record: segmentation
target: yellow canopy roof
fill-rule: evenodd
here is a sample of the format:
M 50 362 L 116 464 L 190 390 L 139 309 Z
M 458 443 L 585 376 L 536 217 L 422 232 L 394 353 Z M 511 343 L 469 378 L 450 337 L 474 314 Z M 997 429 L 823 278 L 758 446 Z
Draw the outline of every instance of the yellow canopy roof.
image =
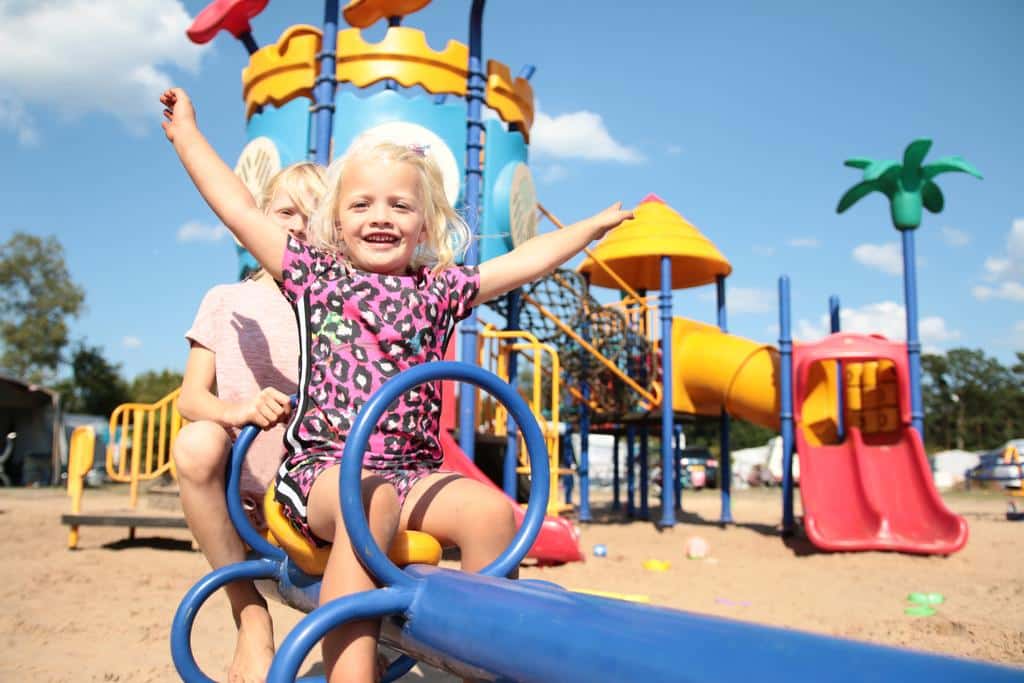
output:
M 728 276 L 732 270 L 731 265 L 710 240 L 656 195 L 650 193 L 634 210 L 634 218 L 624 222 L 605 236 L 591 252 L 634 289 L 660 290 L 660 261 L 662 256 L 670 256 L 672 263 L 672 289 L 679 289 L 713 283 L 718 275 Z M 582 273 L 589 274 L 591 283 L 596 286 L 618 288 L 618 283 L 592 258 L 588 256 L 578 269 Z

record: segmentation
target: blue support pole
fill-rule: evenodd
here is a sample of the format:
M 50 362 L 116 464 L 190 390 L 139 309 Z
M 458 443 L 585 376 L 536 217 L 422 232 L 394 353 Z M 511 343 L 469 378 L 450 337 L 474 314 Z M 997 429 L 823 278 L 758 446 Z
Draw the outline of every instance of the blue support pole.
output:
M 612 511 L 618 511 L 621 509 L 620 496 L 620 476 L 619 472 L 620 464 L 619 450 L 620 436 L 616 431 L 613 436 L 612 462 L 613 466 L 612 476 L 613 480 L 612 484 L 613 490 L 613 494 Z
M 844 370 L 842 361 L 836 361 L 837 375 L 837 438 L 841 443 L 845 437 L 845 398 L 844 394 L 845 390 L 845 383 Z M 830 330 L 833 335 L 841 331 L 840 301 L 838 295 L 831 295 L 829 299 Z
M 588 357 L 584 353 L 581 359 L 581 370 L 583 377 L 580 383 L 581 400 L 579 406 L 579 421 L 580 449 L 577 472 L 580 486 L 580 503 L 578 516 L 579 522 L 591 522 L 592 518 L 589 503 L 589 453 L 590 413 L 589 402 L 591 395 L 591 389 L 586 379 L 588 368 Z M 589 342 L 590 338 L 589 334 L 590 328 L 588 319 L 584 317 L 579 330 L 582 339 Z M 589 295 L 589 276 L 584 275 L 585 296 Z
M 513 500 L 517 500 L 518 490 L 518 477 L 517 473 L 518 459 L 518 444 L 519 440 L 518 429 L 514 419 L 509 415 L 506 421 L 507 438 L 505 455 L 503 463 L 503 483 L 505 493 Z M 520 329 L 519 317 L 521 305 L 520 290 L 516 289 L 507 294 L 507 319 L 506 330 L 512 331 Z M 509 383 L 513 386 L 518 385 L 518 352 L 512 351 L 509 356 L 508 369 Z
M 675 526 L 676 490 L 674 472 L 675 472 L 672 443 L 673 435 L 673 420 L 674 416 L 672 390 L 673 367 L 672 340 L 672 264 L 670 256 L 662 256 L 661 260 L 659 309 L 661 321 L 661 338 L 663 390 L 661 406 L 662 514 L 659 526 L 663 528 Z
M 565 432 L 561 437 L 560 461 L 562 465 L 568 473 L 560 477 L 563 486 L 564 498 L 564 503 L 568 505 L 572 505 L 573 482 L 572 471 L 572 467 L 575 463 L 575 457 L 572 439 L 572 433 L 571 428 L 567 428 Z
M 901 230 L 904 267 L 904 289 L 907 332 L 906 337 L 910 379 L 911 417 L 912 423 L 923 443 L 925 437 L 924 430 L 924 418 L 921 388 L 921 346 L 918 334 L 918 320 L 916 278 L 916 266 L 914 230 Z
M 481 113 L 486 83 L 482 63 L 482 25 L 485 0 L 473 0 L 470 16 L 469 35 L 469 57 L 466 101 L 467 107 L 466 175 L 465 183 L 464 216 L 470 229 L 471 239 L 464 260 L 465 265 L 478 265 L 478 238 L 482 173 L 481 160 L 483 125 Z M 475 392 L 464 386 L 459 395 L 459 441 L 461 449 L 470 461 L 474 461 L 476 424 L 475 413 Z M 475 307 L 460 325 L 461 360 L 472 365 L 477 365 L 478 316 Z
M 397 27 L 401 26 L 402 18 L 401 16 L 391 16 L 387 18 L 388 24 L 388 28 Z M 384 81 L 384 86 L 386 90 L 397 90 L 398 84 L 392 79 L 388 79 Z
M 782 484 L 783 506 L 783 515 L 782 532 L 787 535 L 793 533 L 795 526 L 793 499 L 792 461 L 794 446 L 793 405 L 793 378 L 790 297 L 790 282 L 788 276 L 779 277 L 780 333 L 779 343 L 780 363 L 780 425 L 783 444 L 783 479 Z
M 649 492 L 649 425 L 645 422 L 640 424 L 640 446 L 639 450 L 640 464 L 640 518 L 645 520 L 649 519 L 649 508 L 648 504 Z
M 674 468 L 674 484 L 677 492 L 676 505 L 676 509 L 680 514 L 682 511 L 682 492 L 683 488 L 682 473 L 682 463 L 684 440 L 682 425 L 678 424 L 674 424 L 674 443 L 675 447 Z
M 334 101 L 336 88 L 336 47 L 338 28 L 339 5 L 338 0 L 326 0 L 325 4 L 321 51 L 316 57 L 319 63 L 319 74 L 315 80 L 313 90 L 314 100 L 313 109 L 316 134 L 313 155 L 315 162 L 326 167 L 331 159 L 332 122 L 335 109 Z
M 626 450 L 627 456 L 626 460 L 627 464 L 626 468 L 627 486 L 627 516 L 633 519 L 636 515 L 636 508 L 635 499 L 636 495 L 635 474 L 636 459 L 635 454 L 636 429 L 635 425 L 631 424 L 626 427 Z
M 730 417 L 727 411 L 727 406 L 723 404 L 720 419 L 720 451 L 719 482 L 721 498 L 720 509 L 720 524 L 733 524 L 733 518 L 731 512 L 731 460 L 730 437 Z M 724 276 L 720 275 L 716 277 L 717 320 L 720 330 L 724 333 L 728 333 L 725 280 Z

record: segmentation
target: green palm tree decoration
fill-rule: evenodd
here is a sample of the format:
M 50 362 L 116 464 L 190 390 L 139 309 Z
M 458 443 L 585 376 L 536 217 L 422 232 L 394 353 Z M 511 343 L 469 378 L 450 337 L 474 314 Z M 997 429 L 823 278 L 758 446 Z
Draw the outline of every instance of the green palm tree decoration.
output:
M 921 347 L 918 335 L 918 324 L 914 232 L 920 225 L 923 207 L 933 213 L 940 213 L 944 206 L 944 197 L 934 178 L 943 172 L 964 172 L 981 179 L 981 175 L 975 168 L 958 156 L 945 157 L 929 164 L 921 165 L 933 142 L 928 139 L 917 139 L 910 143 L 904 152 L 902 165 L 892 160 L 875 160 L 864 158 L 849 158 L 844 165 L 864 170 L 863 180 L 848 190 L 839 201 L 836 213 L 842 213 L 871 192 L 879 191 L 889 199 L 892 221 L 901 234 L 907 333 L 906 338 L 910 376 L 910 392 L 912 424 L 924 442 L 924 418 L 920 384 L 921 372 L 920 355 Z
M 939 174 L 949 172 L 964 172 L 981 179 L 981 174 L 971 165 L 958 156 L 945 157 L 929 164 L 921 165 L 932 145 L 932 140 L 918 139 L 908 145 L 904 153 L 902 165 L 893 160 L 873 160 L 865 158 L 853 158 L 845 161 L 846 166 L 865 170 L 863 180 L 848 190 L 839 201 L 836 213 L 842 213 L 871 192 L 879 191 L 889 199 L 893 223 L 898 230 L 916 229 L 920 225 L 923 207 L 936 214 L 944 208 L 944 198 L 940 189 L 933 179 Z

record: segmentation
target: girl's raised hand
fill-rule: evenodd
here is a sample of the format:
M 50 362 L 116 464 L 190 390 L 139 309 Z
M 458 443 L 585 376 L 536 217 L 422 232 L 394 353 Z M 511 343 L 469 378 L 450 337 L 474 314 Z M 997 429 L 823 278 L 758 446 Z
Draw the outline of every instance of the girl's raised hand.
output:
M 177 131 L 187 126 L 196 126 L 196 120 L 195 111 L 191 100 L 185 91 L 180 88 L 172 88 L 165 91 L 160 97 L 160 102 L 164 107 L 163 114 L 166 120 L 161 124 L 169 140 L 173 143 Z
M 599 239 L 612 229 L 624 221 L 633 218 L 633 212 L 630 210 L 622 210 L 622 202 L 619 201 L 588 219 L 592 221 L 595 229 L 594 239 Z

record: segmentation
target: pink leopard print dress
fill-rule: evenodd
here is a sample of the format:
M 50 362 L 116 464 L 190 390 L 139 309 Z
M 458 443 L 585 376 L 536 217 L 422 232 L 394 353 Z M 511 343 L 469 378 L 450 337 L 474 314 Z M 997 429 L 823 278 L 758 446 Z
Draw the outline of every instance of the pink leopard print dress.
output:
M 288 454 L 277 473 L 276 498 L 295 527 L 309 539 L 321 543 L 308 529 L 306 503 L 314 481 L 325 469 L 339 463 L 347 434 L 359 409 L 387 379 L 417 364 L 441 359 L 457 323 L 468 315 L 480 285 L 476 267 L 452 267 L 435 274 L 425 266 L 406 276 L 384 275 L 355 270 L 345 261 L 289 237 L 285 253 L 282 278 L 285 294 L 296 310 L 300 337 L 298 405 L 284 435 Z M 402 502 L 415 482 L 438 469 L 443 459 L 438 436 L 441 405 L 440 382 L 411 388 L 387 409 L 371 434 L 362 466 L 377 472 L 394 485 Z

